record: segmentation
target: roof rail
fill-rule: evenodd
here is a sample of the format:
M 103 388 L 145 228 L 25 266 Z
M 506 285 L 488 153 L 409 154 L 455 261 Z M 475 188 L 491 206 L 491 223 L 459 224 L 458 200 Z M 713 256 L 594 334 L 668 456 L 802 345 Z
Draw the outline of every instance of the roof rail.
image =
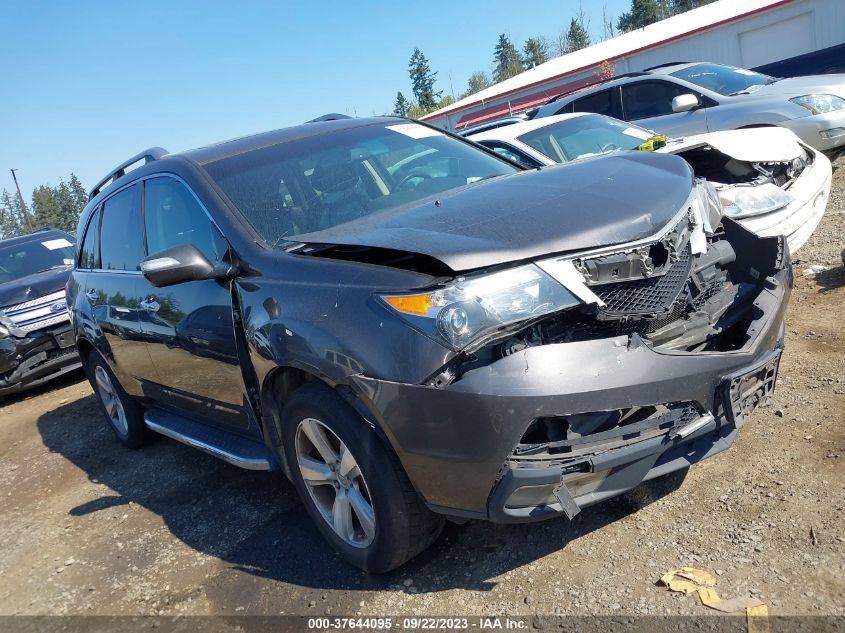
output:
M 110 174 L 99 182 L 91 191 L 89 197 L 89 201 L 99 194 L 102 189 L 107 185 L 116 181 L 121 177 L 125 175 L 127 167 L 143 160 L 145 164 L 160 159 L 169 152 L 160 147 L 152 147 L 128 159 L 112 170 Z
M 643 69 L 643 72 L 646 72 L 666 67 L 681 64 L 692 63 L 687 61 L 673 61 L 671 62 L 667 62 L 653 66 Z
M 305 122 L 308 123 L 312 123 L 316 122 L 336 120 L 347 119 L 354 118 L 348 115 L 337 113 L 329 113 Z

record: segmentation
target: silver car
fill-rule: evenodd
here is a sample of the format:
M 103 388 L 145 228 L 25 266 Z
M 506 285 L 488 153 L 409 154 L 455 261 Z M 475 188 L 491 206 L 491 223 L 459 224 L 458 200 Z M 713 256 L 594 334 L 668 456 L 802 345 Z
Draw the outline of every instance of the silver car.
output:
M 579 91 L 560 96 L 540 107 L 532 118 L 575 112 L 590 112 L 608 115 L 674 136 L 679 136 L 747 127 L 780 126 L 790 129 L 807 145 L 832 155 L 845 149 L 845 74 L 837 74 L 778 79 L 752 71 L 714 63 L 674 63 L 624 75 Z

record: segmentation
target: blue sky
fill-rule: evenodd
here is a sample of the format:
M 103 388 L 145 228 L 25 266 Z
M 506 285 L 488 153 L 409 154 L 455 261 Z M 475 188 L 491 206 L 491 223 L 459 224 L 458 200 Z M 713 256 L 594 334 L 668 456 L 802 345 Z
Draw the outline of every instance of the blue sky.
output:
M 14 189 L 9 168 L 15 167 L 26 199 L 37 184 L 53 184 L 74 171 L 88 189 L 116 164 L 147 147 L 157 145 L 177 151 L 254 132 L 287 126 L 333 111 L 366 116 L 391 111 L 398 89 L 411 96 L 407 65 L 413 46 L 421 48 L 438 74 L 438 90 L 460 94 L 473 70 L 491 70 L 493 49 L 499 33 L 506 32 L 519 48 L 528 36 L 555 37 L 578 10 L 579 0 L 442 2 L 437 0 L 405 6 L 403 2 L 296 2 L 143 0 L 139 2 L 6 2 L 2 8 L 0 47 L 0 189 Z M 600 37 L 603 5 L 614 18 L 629 7 L 631 0 L 583 1 L 594 39 Z

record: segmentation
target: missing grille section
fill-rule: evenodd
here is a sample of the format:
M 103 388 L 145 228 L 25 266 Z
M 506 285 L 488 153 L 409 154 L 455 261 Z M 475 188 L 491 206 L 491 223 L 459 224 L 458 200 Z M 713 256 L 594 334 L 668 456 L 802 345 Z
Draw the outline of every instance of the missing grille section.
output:
M 688 243 L 674 261 L 662 275 L 592 287 L 591 289 L 606 305 L 599 310 L 603 315 L 610 317 L 658 315 L 670 312 L 674 303 L 683 289 L 689 276 L 692 258 Z
M 646 406 L 562 416 L 542 417 L 532 421 L 512 454 L 511 461 L 520 464 L 529 465 L 539 460 L 567 460 L 606 451 L 669 433 L 694 421 L 700 415 L 692 403 L 682 402 Z

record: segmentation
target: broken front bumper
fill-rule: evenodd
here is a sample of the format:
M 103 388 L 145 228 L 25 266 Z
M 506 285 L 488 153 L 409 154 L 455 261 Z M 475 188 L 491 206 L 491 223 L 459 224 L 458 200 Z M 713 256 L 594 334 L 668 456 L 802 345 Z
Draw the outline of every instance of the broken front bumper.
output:
M 81 363 L 76 349 L 70 324 L 66 323 L 56 327 L 31 332 L 22 338 L 11 336 L 0 339 L 0 395 L 7 395 L 40 385 L 50 380 L 80 367 Z
M 466 373 L 460 380 L 444 388 L 382 381 L 361 376 L 354 377 L 357 390 L 397 454 L 414 486 L 433 510 L 450 515 L 506 522 L 529 521 L 576 512 L 578 508 L 627 491 L 642 481 L 679 469 L 729 447 L 745 416 L 732 417 L 724 408 L 726 384 L 770 361 L 782 345 L 783 315 L 791 283 L 788 267 L 772 278 L 755 302 L 759 316 L 749 324 L 747 343 L 737 351 L 692 353 L 654 350 L 634 336 L 530 347 L 486 366 Z M 553 461 L 534 468 L 514 467 L 513 451 L 534 419 L 668 403 L 689 403 L 704 422 L 686 434 L 669 433 L 620 446 L 592 456 L 582 477 L 594 473 L 593 479 L 571 487 L 572 505 L 545 503 L 530 507 L 508 507 L 511 496 L 519 487 L 557 485 L 565 479 L 563 469 Z

